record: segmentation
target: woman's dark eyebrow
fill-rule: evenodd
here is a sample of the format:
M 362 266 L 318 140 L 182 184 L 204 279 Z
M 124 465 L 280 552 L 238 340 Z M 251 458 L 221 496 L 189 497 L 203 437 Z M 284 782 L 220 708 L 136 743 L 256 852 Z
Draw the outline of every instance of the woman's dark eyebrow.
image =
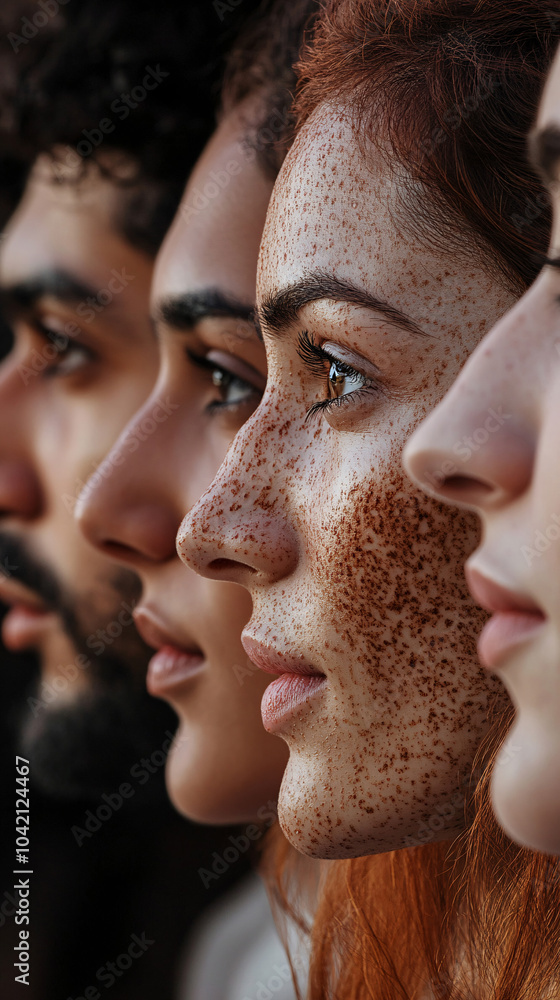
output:
M 558 184 L 560 165 L 560 127 L 556 125 L 548 125 L 530 132 L 528 143 L 529 158 L 533 166 L 549 186 Z
M 182 331 L 192 330 L 198 323 L 207 318 L 230 318 L 243 321 L 253 326 L 255 325 L 255 308 L 253 304 L 244 303 L 232 296 L 216 288 L 212 288 L 194 292 L 186 292 L 163 299 L 155 309 L 155 324 L 162 322 L 170 327 Z
M 265 298 L 258 310 L 257 321 L 272 334 L 280 335 L 298 320 L 299 312 L 307 305 L 324 299 L 340 303 L 347 303 L 372 310 L 379 313 L 390 323 L 417 335 L 428 336 L 411 318 L 394 307 L 352 283 L 320 271 L 306 273 L 300 280 Z

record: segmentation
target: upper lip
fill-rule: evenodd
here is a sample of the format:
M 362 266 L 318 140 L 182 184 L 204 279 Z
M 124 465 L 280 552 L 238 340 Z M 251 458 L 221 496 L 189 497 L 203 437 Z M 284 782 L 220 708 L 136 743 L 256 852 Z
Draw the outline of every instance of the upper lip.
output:
M 0 600 L 10 606 L 18 605 L 23 605 L 31 609 L 39 611 L 45 611 L 49 610 L 41 597 L 18 581 L 0 575 Z
M 467 564 L 465 568 L 465 574 L 468 586 L 473 598 L 482 608 L 491 613 L 510 612 L 523 612 L 544 617 L 542 610 L 530 597 L 517 591 L 511 590 L 493 580 L 474 567 Z
M 159 650 L 165 646 L 171 646 L 195 655 L 201 655 L 201 650 L 195 644 L 178 639 L 157 612 L 150 608 L 140 605 L 134 610 L 133 615 L 138 632 L 147 644 L 155 650 Z
M 250 660 L 259 668 L 265 672 L 276 675 L 290 673 L 303 676 L 325 676 L 323 672 L 306 662 L 302 656 L 288 652 L 284 653 L 270 648 L 258 640 L 244 633 L 242 637 L 242 644 Z

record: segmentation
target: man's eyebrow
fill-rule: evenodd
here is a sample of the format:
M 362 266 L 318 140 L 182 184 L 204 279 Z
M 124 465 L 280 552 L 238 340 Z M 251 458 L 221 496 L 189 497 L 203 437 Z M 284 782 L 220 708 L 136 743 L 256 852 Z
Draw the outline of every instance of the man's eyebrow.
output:
M 258 311 L 258 320 L 270 333 L 280 334 L 297 321 L 300 312 L 306 305 L 325 299 L 340 303 L 344 302 L 378 312 L 390 323 L 417 335 L 428 336 L 413 319 L 389 304 L 350 282 L 322 272 L 318 271 L 306 274 L 298 281 L 265 298 Z
M 533 167 L 544 179 L 548 185 L 557 184 L 560 167 L 560 127 L 555 124 L 533 130 L 529 135 L 528 144 L 529 158 Z
M 243 321 L 253 326 L 255 325 L 255 309 L 254 304 L 245 303 L 220 289 L 212 288 L 193 292 L 186 292 L 163 299 L 156 308 L 155 317 L 155 322 L 162 322 L 175 329 L 188 331 L 193 329 L 198 323 L 208 318 L 231 318 Z
M 73 305 L 82 302 L 88 298 L 97 296 L 98 290 L 77 278 L 68 272 L 61 269 L 52 269 L 35 274 L 27 278 L 2 287 L 1 294 L 4 301 L 8 304 L 15 305 L 25 308 L 30 308 L 43 297 L 52 297 L 62 302 Z

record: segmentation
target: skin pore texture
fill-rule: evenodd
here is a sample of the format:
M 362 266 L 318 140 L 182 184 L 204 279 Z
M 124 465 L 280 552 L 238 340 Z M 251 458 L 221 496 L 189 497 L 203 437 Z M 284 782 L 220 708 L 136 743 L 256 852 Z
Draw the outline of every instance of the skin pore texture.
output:
M 158 652 L 149 667 L 148 686 L 153 695 L 167 698 L 180 717 L 178 739 L 170 754 L 166 777 L 170 797 L 181 812 L 202 822 L 247 821 L 268 818 L 276 800 L 287 758 L 287 748 L 262 728 L 259 705 L 268 680 L 249 660 L 241 644 L 241 632 L 251 614 L 251 597 L 240 587 L 202 579 L 182 564 L 176 552 L 176 536 L 182 518 L 212 481 L 238 429 L 257 407 L 266 382 L 266 357 L 253 322 L 258 251 L 273 184 L 245 144 L 245 109 L 239 108 L 223 120 L 190 177 L 179 212 L 158 257 L 151 303 L 161 350 L 161 369 L 152 395 L 131 422 L 105 462 L 116 466 L 114 475 L 83 495 L 77 509 L 82 529 L 93 543 L 135 569 L 142 580 L 142 599 L 135 615 L 139 630 Z M 132 458 L 120 465 L 119 452 L 150 411 L 157 396 L 171 399 L 175 410 Z M 182 673 L 180 654 L 187 654 L 194 669 Z
M 36 162 L 21 203 L 8 225 L 2 247 L 0 282 L 14 336 L 13 348 L 0 366 L 0 417 L 3 438 L 0 447 L 0 558 L 10 571 L 0 579 L 0 597 L 11 606 L 3 627 L 4 642 L 14 650 L 32 648 L 38 651 L 42 675 L 36 703 L 21 719 L 25 737 L 34 755 L 34 776 L 70 794 L 87 787 L 86 772 L 105 789 L 121 752 L 149 748 L 163 716 L 151 706 L 143 684 L 149 651 L 132 624 L 131 609 L 139 594 L 139 579 L 87 545 L 74 522 L 73 509 L 81 487 L 101 461 L 122 427 L 153 387 L 157 356 L 149 319 L 149 292 L 154 262 L 127 242 L 114 223 L 126 196 L 120 186 L 91 169 L 79 179 L 45 155 Z
M 477 665 L 474 637 L 484 618 L 470 598 L 461 572 L 464 559 L 477 542 L 476 522 L 429 500 L 407 481 L 401 466 L 402 446 L 413 428 L 440 399 L 492 321 L 513 303 L 513 296 L 476 264 L 476 254 L 459 262 L 436 255 L 406 231 L 398 212 L 396 182 L 384 157 L 372 150 L 366 163 L 345 109 L 328 105 L 318 109 L 300 133 L 280 175 L 269 210 L 260 256 L 258 300 L 269 369 L 267 390 L 257 411 L 242 429 L 211 488 L 183 522 L 178 541 L 183 559 L 207 577 L 241 583 L 253 597 L 253 616 L 243 636 L 251 658 L 272 672 L 288 671 L 286 694 L 263 698 L 264 723 L 286 741 L 291 752 L 278 803 L 281 825 L 296 849 L 319 858 L 351 857 L 448 837 L 462 826 L 464 785 L 497 685 Z M 328 409 L 306 416 L 312 405 L 329 398 L 329 393 L 347 394 Z
M 413 437 L 406 450 L 407 469 L 424 488 L 450 502 L 466 505 L 480 513 L 484 540 L 466 566 L 474 598 L 495 615 L 479 640 L 481 660 L 502 679 L 516 708 L 516 718 L 493 772 L 492 791 L 495 813 L 509 836 L 523 845 L 548 853 L 560 853 L 560 794 L 557 777 L 560 758 L 560 544 L 560 475 L 558 471 L 558 441 L 560 422 L 560 270 L 547 265 L 528 292 L 485 338 L 444 400 Z M 560 243 L 560 60 L 557 56 L 546 85 L 531 145 L 533 160 L 547 182 L 553 207 L 553 224 L 550 258 L 558 258 Z M 466 462 L 458 463 L 453 444 L 483 426 L 491 408 L 507 414 L 507 419 Z

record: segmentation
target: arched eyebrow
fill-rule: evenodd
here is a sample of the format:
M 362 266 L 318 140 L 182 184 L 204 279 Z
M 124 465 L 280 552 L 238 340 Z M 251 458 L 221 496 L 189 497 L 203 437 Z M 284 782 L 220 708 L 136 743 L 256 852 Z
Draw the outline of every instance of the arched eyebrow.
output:
M 549 187 L 557 184 L 559 179 L 560 163 L 560 126 L 550 124 L 541 128 L 537 128 L 530 133 L 528 141 L 529 158 L 534 168 L 541 176 Z
M 347 303 L 379 313 L 386 321 L 399 328 L 420 336 L 429 336 L 413 319 L 395 307 L 370 293 L 366 290 L 346 280 L 318 271 L 307 273 L 299 280 L 266 297 L 257 310 L 257 323 L 271 334 L 280 336 L 297 321 L 301 310 L 307 305 L 324 299 L 340 303 Z

